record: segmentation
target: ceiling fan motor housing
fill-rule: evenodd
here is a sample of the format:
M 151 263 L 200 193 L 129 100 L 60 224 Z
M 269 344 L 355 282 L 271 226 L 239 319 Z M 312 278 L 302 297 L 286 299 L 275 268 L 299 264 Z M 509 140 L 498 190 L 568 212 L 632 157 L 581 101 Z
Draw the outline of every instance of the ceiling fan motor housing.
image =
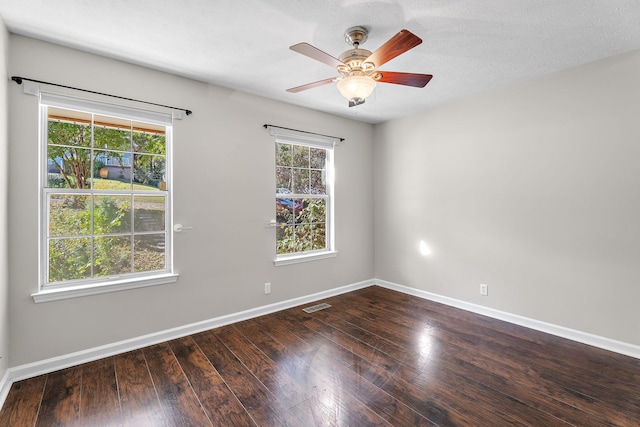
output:
M 344 52 L 339 56 L 340 61 L 347 65 L 342 71 L 339 66 L 339 72 L 360 71 L 366 72 L 374 70 L 373 64 L 364 62 L 372 53 L 371 51 L 364 49 L 352 49 Z

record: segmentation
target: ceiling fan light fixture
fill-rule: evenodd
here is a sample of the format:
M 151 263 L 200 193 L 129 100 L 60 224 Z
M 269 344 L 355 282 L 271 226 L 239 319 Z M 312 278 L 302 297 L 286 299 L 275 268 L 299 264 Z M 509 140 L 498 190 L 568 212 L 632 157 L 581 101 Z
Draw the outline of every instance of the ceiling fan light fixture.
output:
M 342 96 L 349 100 L 363 100 L 371 94 L 376 85 L 376 81 L 367 76 L 361 76 L 355 75 L 353 76 L 348 76 L 344 77 L 337 82 L 337 87 Z

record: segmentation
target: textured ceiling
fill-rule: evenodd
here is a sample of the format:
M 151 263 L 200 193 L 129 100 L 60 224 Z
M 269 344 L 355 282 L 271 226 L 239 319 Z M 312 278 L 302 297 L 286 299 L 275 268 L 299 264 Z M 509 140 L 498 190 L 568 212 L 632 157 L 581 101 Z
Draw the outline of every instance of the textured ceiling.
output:
M 75 0 L 0 0 L 0 14 L 11 32 L 33 37 L 258 95 L 367 122 L 376 123 L 425 110 L 451 101 L 640 48 L 640 0 L 394 0 L 379 1 L 345 0 L 304 1 L 300 0 L 187 0 L 121 0 L 99 1 Z M 289 50 L 288 46 L 304 41 L 336 57 L 349 48 L 343 37 L 345 29 L 358 25 L 367 26 L 370 39 L 361 47 L 373 51 L 404 27 L 425 40 L 422 44 L 384 65 L 382 70 L 434 74 L 433 80 L 423 89 L 379 83 L 374 93 L 361 107 L 349 108 L 333 84 L 295 94 L 287 93 L 285 89 L 338 75 L 332 68 Z M 35 80 L 43 76 L 28 75 Z

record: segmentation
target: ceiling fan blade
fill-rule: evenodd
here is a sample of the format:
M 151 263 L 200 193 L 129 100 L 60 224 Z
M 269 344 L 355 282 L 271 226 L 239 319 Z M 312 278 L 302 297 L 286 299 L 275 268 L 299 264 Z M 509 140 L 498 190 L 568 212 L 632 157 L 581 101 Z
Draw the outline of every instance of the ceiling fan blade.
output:
M 422 43 L 422 39 L 405 29 L 403 29 L 390 39 L 367 58 L 364 62 L 369 62 L 374 64 L 376 68 L 405 52 Z
M 320 86 L 331 83 L 336 80 L 333 76 L 332 78 L 330 78 L 315 82 L 288 89 L 287 88 L 287 92 L 293 93 L 297 93 L 302 91 Z
M 299 43 L 290 47 L 290 49 L 294 51 L 326 64 L 334 68 L 341 65 L 345 65 L 342 61 L 322 51 L 307 43 Z
M 375 81 L 380 82 L 395 84 L 417 87 L 424 87 L 431 80 L 433 76 L 428 74 L 423 74 L 407 73 L 399 72 L 379 71 L 381 77 Z

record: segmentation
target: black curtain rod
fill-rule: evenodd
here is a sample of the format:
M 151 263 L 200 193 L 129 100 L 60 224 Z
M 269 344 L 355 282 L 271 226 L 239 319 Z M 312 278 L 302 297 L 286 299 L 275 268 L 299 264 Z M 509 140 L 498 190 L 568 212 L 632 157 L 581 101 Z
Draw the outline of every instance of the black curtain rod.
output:
M 265 129 L 269 127 L 277 128 L 281 129 L 294 131 L 303 133 L 332 138 L 339 139 L 341 142 L 345 140 L 345 138 L 316 133 L 302 130 L 295 129 L 268 124 L 264 124 L 263 126 Z
M 124 100 L 137 102 L 156 106 L 178 110 L 183 111 L 188 115 L 192 114 L 192 111 L 187 109 L 181 108 L 145 101 L 110 94 L 69 86 L 43 81 L 17 76 L 12 76 L 11 79 L 18 84 L 22 84 L 23 80 L 44 84 L 65 88 L 75 90 L 86 92 L 94 94 L 116 98 Z

